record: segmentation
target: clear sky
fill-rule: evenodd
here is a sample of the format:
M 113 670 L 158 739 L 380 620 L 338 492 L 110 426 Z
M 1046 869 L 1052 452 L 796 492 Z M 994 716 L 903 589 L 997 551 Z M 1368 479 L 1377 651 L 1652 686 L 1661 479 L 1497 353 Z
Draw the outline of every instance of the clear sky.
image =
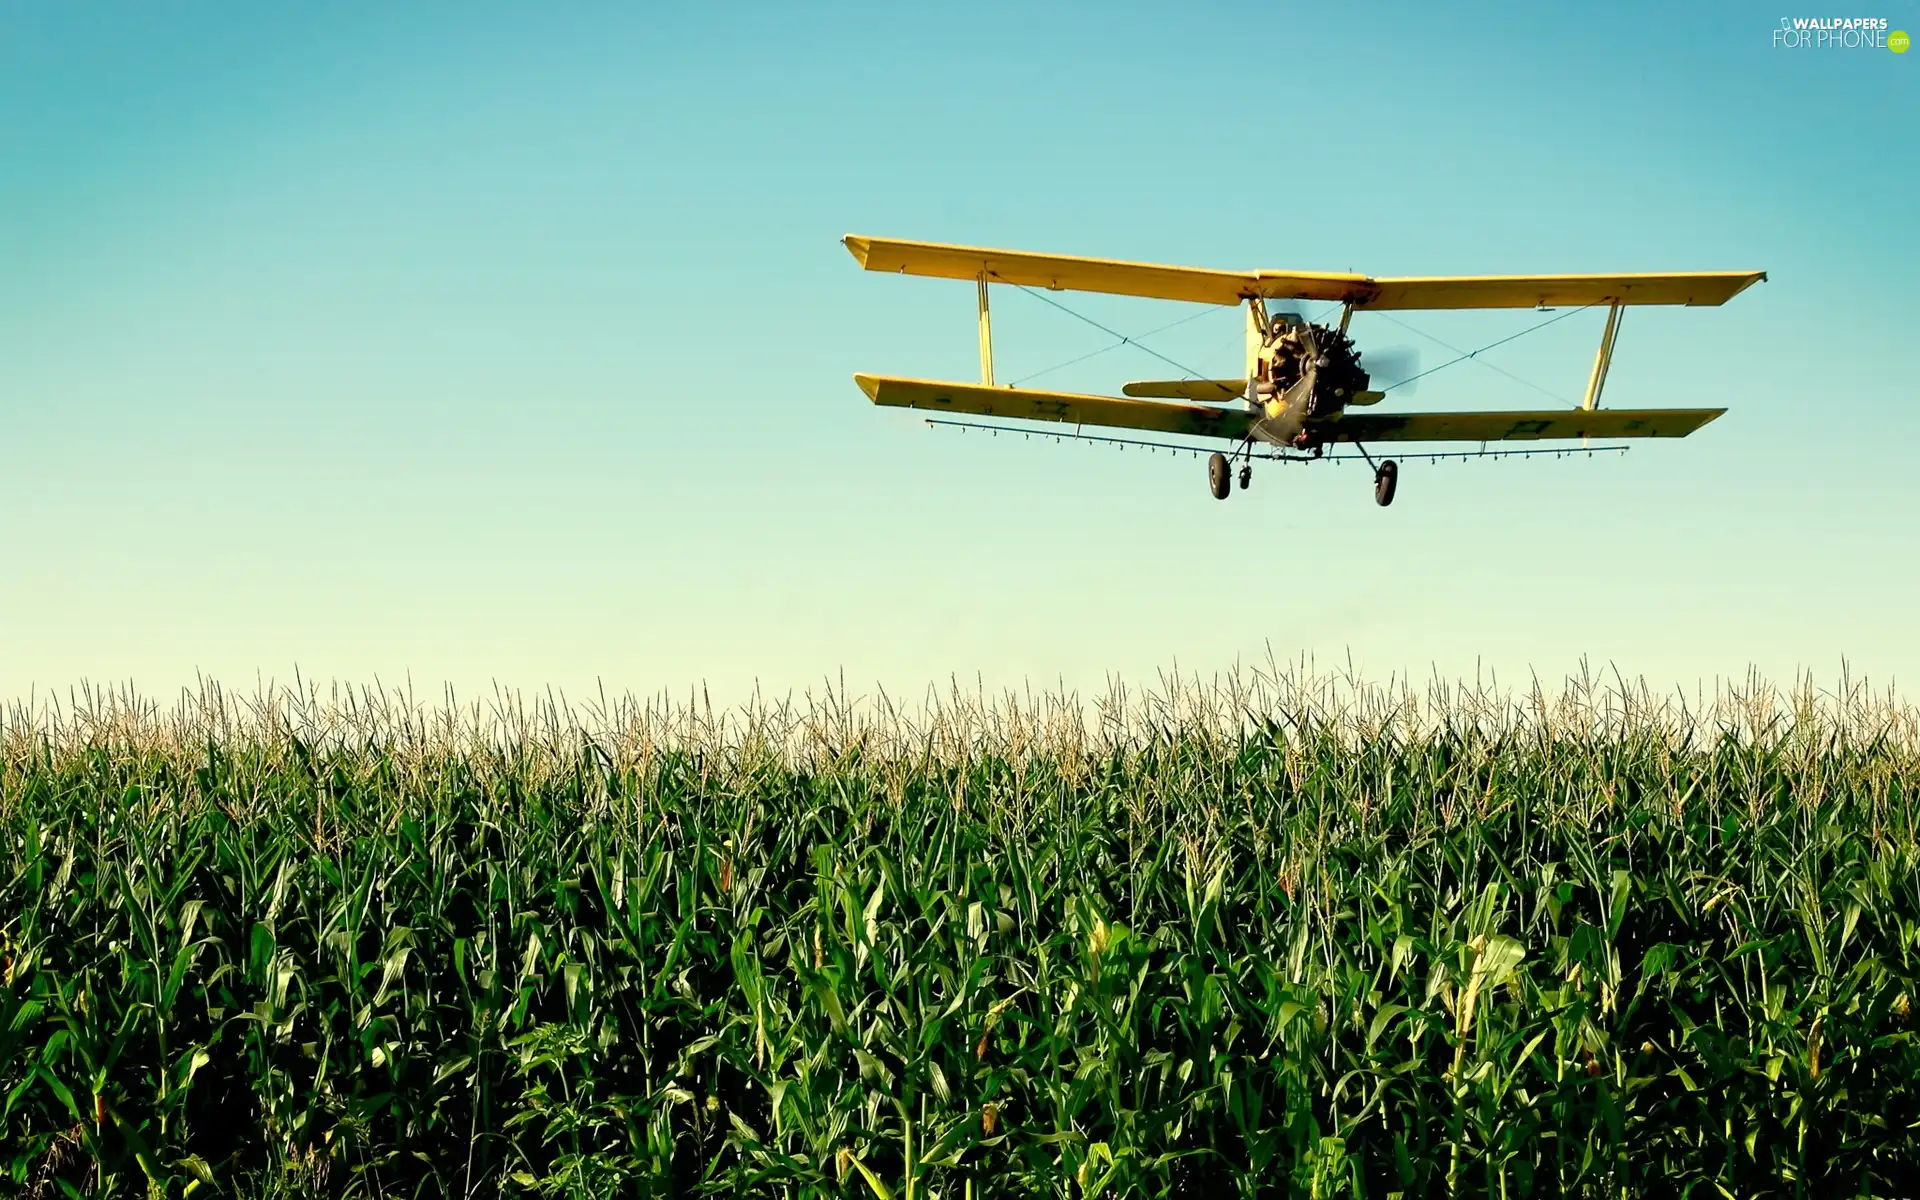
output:
M 116 681 L 161 694 L 196 678 L 390 682 L 673 693 L 804 689 L 830 677 L 910 694 L 947 677 L 1075 686 L 1309 655 L 1366 673 L 1561 675 L 1585 659 L 1659 682 L 1805 670 L 1909 685 L 1920 673 L 1916 348 L 1920 54 L 1773 48 L 1781 11 L 1747 4 L 1492 5 L 1227 3 L 970 4 L 4 4 L 0 28 L 0 695 Z M 1411 274 L 1764 268 L 1772 277 L 1723 308 L 1630 310 L 1607 389 L 1610 406 L 1729 406 L 1691 440 L 1643 444 L 1624 457 L 1406 466 L 1394 506 L 1376 508 L 1363 466 L 1270 467 L 1226 504 L 1210 498 L 1198 460 L 940 431 L 865 401 L 856 370 L 966 379 L 978 374 L 970 285 L 863 273 L 836 239 L 851 232 L 1210 266 Z M 995 292 L 999 380 L 1019 380 L 1112 340 L 1028 295 Z M 1592 311 L 1489 353 L 1488 362 L 1574 402 L 1604 320 Z M 1434 374 L 1401 407 L 1551 406 L 1535 389 L 1470 362 Z M 1239 313 L 1218 309 L 1148 342 L 1176 361 L 1229 375 L 1240 369 Z M 1419 331 L 1468 350 L 1542 319 L 1530 312 L 1406 315 Z M 1033 381 L 1102 392 L 1168 368 L 1126 346 Z M 1133 335 L 1202 311 L 1186 305 L 1061 294 L 1077 311 Z M 1427 367 L 1452 356 L 1375 314 L 1354 320 L 1362 347 L 1421 346 Z M 1920 9 L 1903 0 L 1878 15 L 1920 33 Z

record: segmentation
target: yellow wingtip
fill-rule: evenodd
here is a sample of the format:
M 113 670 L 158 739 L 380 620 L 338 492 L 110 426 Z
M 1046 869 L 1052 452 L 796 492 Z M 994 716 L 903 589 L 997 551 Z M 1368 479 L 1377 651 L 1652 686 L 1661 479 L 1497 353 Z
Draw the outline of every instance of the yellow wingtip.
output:
M 870 400 L 876 401 L 880 385 L 880 378 L 862 373 L 856 373 L 853 379 Z
M 864 268 L 868 261 L 871 250 L 871 238 L 858 235 L 849 234 L 840 239 L 859 264 Z

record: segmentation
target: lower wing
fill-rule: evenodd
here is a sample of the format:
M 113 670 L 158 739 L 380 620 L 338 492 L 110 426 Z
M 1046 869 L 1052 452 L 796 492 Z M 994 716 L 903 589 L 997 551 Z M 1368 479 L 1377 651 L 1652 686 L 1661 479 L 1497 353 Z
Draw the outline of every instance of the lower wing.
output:
M 1638 437 L 1685 437 L 1727 411 L 1723 409 L 1598 410 L 1563 410 L 1529 411 L 1386 414 L 1346 414 L 1309 423 L 1309 431 L 1327 442 L 1455 441 L 1485 442 L 1511 440 Z
M 1244 437 L 1252 419 L 1246 411 L 1206 406 L 937 381 L 857 374 L 854 379 L 875 404 L 940 412 L 1143 430 L 1197 436 Z
M 929 411 L 1237 439 L 1246 436 L 1253 419 L 1245 409 L 858 374 L 854 380 L 875 404 Z M 1532 411 L 1384 414 L 1346 414 L 1308 422 L 1308 430 L 1323 442 L 1459 441 L 1463 442 L 1634 437 L 1684 437 L 1724 413 L 1725 409 L 1599 410 L 1561 409 Z

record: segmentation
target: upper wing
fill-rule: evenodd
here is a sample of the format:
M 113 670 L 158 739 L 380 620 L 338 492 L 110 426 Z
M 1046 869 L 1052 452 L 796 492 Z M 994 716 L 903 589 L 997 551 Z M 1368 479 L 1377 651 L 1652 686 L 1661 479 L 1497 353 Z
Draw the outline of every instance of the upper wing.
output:
M 1608 303 L 1720 305 L 1766 275 L 1759 271 L 1604 275 L 1418 277 L 1377 279 L 1354 273 L 1275 271 L 1226 271 L 849 235 L 842 239 L 861 266 L 869 270 L 958 279 L 976 279 L 984 270 L 989 280 L 1057 290 L 1087 291 L 1233 306 L 1252 297 L 1342 302 L 1373 309 L 1438 309 L 1559 307 Z
M 1766 275 L 1760 271 L 1661 274 L 1383 278 L 1372 281 L 1372 292 L 1355 306 L 1368 309 L 1449 309 L 1570 307 L 1617 303 L 1629 305 L 1721 305 Z
M 1017 419 L 1115 427 L 1199 436 L 1241 437 L 1246 433 L 1250 417 L 1243 411 L 1201 406 L 1086 395 L 857 374 L 854 378 L 865 393 L 878 405 Z
M 1608 437 L 1685 437 L 1723 413 L 1726 409 L 1578 410 L 1388 414 L 1347 414 L 1311 423 L 1312 431 L 1330 441 L 1351 442 L 1406 441 L 1489 441 Z
M 1071 256 L 1038 254 L 984 248 L 848 235 L 842 240 L 864 269 L 954 279 L 975 279 L 984 270 L 989 280 L 1050 289 L 1096 292 L 1234 306 L 1251 297 L 1283 297 L 1342 301 L 1367 282 L 1364 276 L 1341 273 L 1234 272 Z

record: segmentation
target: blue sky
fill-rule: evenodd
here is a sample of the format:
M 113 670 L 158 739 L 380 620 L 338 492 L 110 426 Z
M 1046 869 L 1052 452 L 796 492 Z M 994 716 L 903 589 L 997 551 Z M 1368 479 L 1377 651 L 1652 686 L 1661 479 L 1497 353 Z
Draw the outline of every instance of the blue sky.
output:
M 832 677 L 909 694 L 948 677 L 1075 686 L 1309 655 L 1362 673 L 1561 675 L 1585 659 L 1659 682 L 1851 668 L 1880 683 L 1919 676 L 1914 269 L 1920 55 L 1773 49 L 1780 12 L 1747 5 L 1064 4 L 106 5 L 5 2 L 0 23 L 0 694 L 118 681 L 160 693 L 194 680 L 316 679 L 647 692 L 800 690 Z M 1608 386 L 1609 405 L 1730 407 L 1697 437 L 1608 458 L 1407 466 L 1394 507 L 1377 509 L 1362 467 L 1271 468 L 1222 505 L 1194 459 L 934 431 L 868 404 L 849 377 L 859 370 L 967 379 L 978 373 L 969 285 L 861 273 L 836 239 L 851 232 L 1204 265 L 1402 274 L 1760 268 L 1772 278 L 1720 309 L 1630 311 Z M 1055 309 L 1004 288 L 995 294 L 997 376 L 1017 380 L 1111 341 Z M 1557 395 L 1579 397 L 1603 317 L 1592 311 L 1492 352 L 1488 361 Z M 1407 408 L 1529 407 L 1554 402 L 1498 373 L 1466 363 L 1425 379 Z M 1239 314 L 1214 310 L 1148 343 L 1198 370 L 1237 371 Z M 1540 320 L 1528 313 L 1407 314 L 1420 332 L 1471 349 Z M 1121 347 L 1033 382 L 1103 392 L 1166 365 Z M 1132 335 L 1194 313 L 1184 305 L 1066 294 L 1076 311 Z M 1451 357 L 1408 330 L 1362 314 L 1361 346 L 1421 346 L 1425 366 Z M 1920 29 L 1920 11 L 1864 12 Z

